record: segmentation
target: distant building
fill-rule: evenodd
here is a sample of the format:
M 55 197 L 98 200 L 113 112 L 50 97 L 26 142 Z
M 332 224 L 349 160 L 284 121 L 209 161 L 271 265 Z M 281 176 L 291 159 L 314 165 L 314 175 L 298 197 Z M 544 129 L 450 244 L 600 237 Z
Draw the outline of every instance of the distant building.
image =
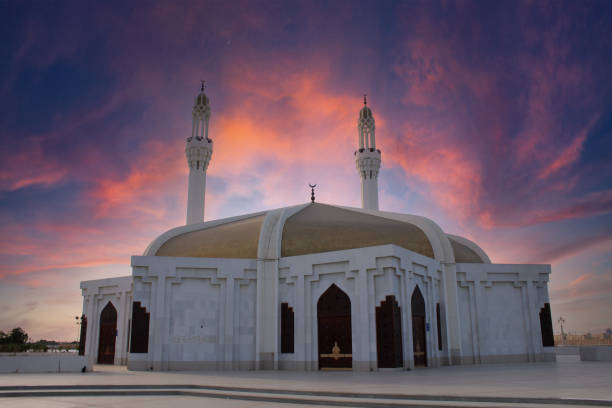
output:
M 365 99 L 358 120 L 358 148 L 354 155 L 361 182 L 362 209 L 311 203 L 204 222 L 205 175 L 213 152 L 213 141 L 209 138 L 210 102 L 202 87 L 194 103 L 192 134 L 187 140 L 186 155 L 190 171 L 186 225 L 169 230 L 153 240 L 142 256 L 132 256 L 132 276 L 81 282 L 83 297 L 82 349 L 92 363 L 126 364 L 132 370 L 240 369 L 282 369 L 299 370 L 405 368 L 440 365 L 554 360 L 551 318 L 548 291 L 550 265 L 493 264 L 485 252 L 474 242 L 462 237 L 445 233 L 436 223 L 422 216 L 379 211 L 377 182 L 382 153 L 376 146 L 374 116 Z

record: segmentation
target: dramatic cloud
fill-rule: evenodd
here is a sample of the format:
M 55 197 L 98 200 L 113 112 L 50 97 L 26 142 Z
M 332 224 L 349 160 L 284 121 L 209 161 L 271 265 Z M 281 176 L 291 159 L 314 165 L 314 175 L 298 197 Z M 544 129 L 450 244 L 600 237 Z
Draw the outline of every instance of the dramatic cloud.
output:
M 594 261 L 609 258 L 612 217 L 611 112 L 611 7 L 604 3 L 419 3 L 334 3 L 320 7 L 291 3 L 246 2 L 195 5 L 161 1 L 134 9 L 130 4 L 13 4 L 1 5 L 0 30 L 5 43 L 0 70 L 0 138 L 0 330 L 21 324 L 34 337 L 70 339 L 76 335 L 73 318 L 80 313 L 79 281 L 129 274 L 130 255 L 140 254 L 155 236 L 184 222 L 187 179 L 184 144 L 191 131 L 191 108 L 201 78 L 207 80 L 212 106 L 210 133 L 215 147 L 207 178 L 206 215 L 209 220 L 308 201 L 307 182 L 318 183 L 317 201 L 359 207 L 359 181 L 354 162 L 357 115 L 365 92 L 374 112 L 383 160 L 380 182 L 382 209 L 422 214 L 437 221 L 446 231 L 460 233 L 480 243 L 495 262 L 552 262 L 551 300 L 570 322 L 573 316 L 564 307 L 574 301 L 592 312 L 588 320 L 593 329 L 602 326 L 605 291 L 611 292 L 610 263 Z M 590 304 L 585 292 L 600 299 Z

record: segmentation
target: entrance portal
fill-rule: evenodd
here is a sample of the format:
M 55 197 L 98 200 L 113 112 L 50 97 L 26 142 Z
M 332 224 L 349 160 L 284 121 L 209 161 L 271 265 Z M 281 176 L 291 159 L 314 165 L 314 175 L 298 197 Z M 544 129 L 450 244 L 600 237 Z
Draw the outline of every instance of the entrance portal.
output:
M 378 368 L 394 368 L 403 366 L 403 355 L 402 346 L 403 348 L 401 329 L 401 311 L 399 306 L 393 295 L 388 295 L 386 298 L 376 310 L 377 353 L 378 363 Z
M 351 324 L 351 303 L 348 295 L 333 283 L 320 297 L 317 304 L 318 335 L 319 369 L 324 370 L 350 370 L 352 367 L 352 347 Z
M 100 320 L 100 331 L 98 347 L 98 364 L 114 364 L 115 346 L 117 328 L 117 311 L 110 301 L 108 302 L 101 313 Z
M 426 340 L 425 311 L 425 304 L 424 299 L 418 287 L 416 287 L 411 298 L 412 323 L 413 345 L 414 363 L 415 367 L 422 366 L 427 366 Z

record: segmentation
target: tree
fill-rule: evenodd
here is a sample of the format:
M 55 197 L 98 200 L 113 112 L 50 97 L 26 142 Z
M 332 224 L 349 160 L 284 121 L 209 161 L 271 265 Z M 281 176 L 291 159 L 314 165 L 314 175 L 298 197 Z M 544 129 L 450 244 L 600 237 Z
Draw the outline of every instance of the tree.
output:
M 5 344 L 9 342 L 9 337 L 5 332 L 0 330 L 0 344 Z
M 10 333 L 9 338 L 9 343 L 16 344 L 25 344 L 27 341 L 29 336 L 28 335 L 24 330 L 19 327 L 13 329 Z

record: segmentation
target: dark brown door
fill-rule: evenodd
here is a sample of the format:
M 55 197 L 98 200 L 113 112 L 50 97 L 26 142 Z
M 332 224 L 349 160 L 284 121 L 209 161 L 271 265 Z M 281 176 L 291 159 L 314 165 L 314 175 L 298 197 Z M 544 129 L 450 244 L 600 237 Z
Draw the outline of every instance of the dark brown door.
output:
M 414 361 L 415 367 L 422 367 L 427 366 L 426 333 L 425 318 L 425 303 L 422 295 L 418 287 L 416 287 L 411 298 L 412 320 L 413 347 Z
M 85 315 L 83 314 L 81 318 L 81 328 L 80 333 L 78 355 L 84 355 L 85 353 L 86 338 L 87 328 L 87 319 Z
M 100 334 L 99 338 L 98 361 L 99 364 L 114 364 L 114 362 L 117 320 L 117 311 L 110 301 L 109 301 L 101 313 L 100 320 Z
M 344 370 L 352 368 L 352 348 L 351 325 L 351 305 L 349 297 L 340 289 L 336 285 L 332 285 L 319 299 L 317 306 L 318 334 L 319 369 L 324 370 Z
M 377 348 L 378 368 L 394 368 L 403 366 L 403 358 L 401 326 L 401 310 L 394 296 L 390 294 L 376 309 Z

